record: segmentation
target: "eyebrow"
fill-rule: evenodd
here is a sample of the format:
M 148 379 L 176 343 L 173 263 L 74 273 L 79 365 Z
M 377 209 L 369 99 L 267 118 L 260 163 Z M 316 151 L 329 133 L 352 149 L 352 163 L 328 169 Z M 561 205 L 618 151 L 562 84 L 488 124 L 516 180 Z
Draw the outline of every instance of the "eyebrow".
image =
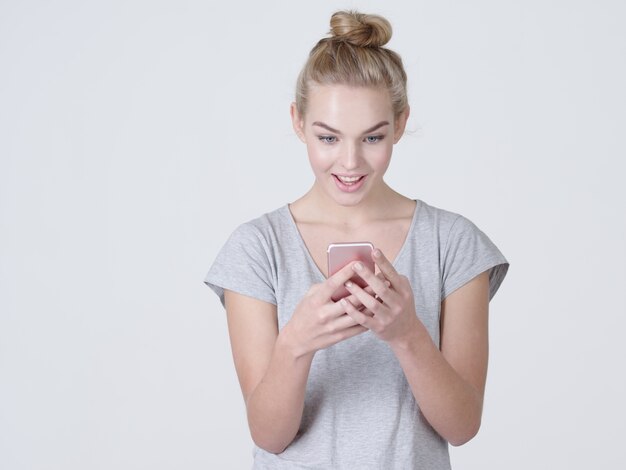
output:
M 322 122 L 316 121 L 312 123 L 312 126 L 316 126 L 321 127 L 329 131 L 334 133 L 341 134 L 341 132 L 340 131 L 333 128 Z M 366 134 L 374 131 L 386 125 L 390 125 L 388 121 L 382 121 L 370 128 L 364 131 L 363 134 Z

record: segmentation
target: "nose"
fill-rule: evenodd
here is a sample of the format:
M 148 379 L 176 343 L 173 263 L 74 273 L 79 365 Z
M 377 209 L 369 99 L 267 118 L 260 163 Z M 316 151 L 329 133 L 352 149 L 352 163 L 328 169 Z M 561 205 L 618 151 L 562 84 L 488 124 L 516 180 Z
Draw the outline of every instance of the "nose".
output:
M 360 150 L 358 145 L 354 143 L 348 142 L 344 149 L 342 160 L 342 166 L 347 170 L 353 170 L 358 168 L 360 159 Z

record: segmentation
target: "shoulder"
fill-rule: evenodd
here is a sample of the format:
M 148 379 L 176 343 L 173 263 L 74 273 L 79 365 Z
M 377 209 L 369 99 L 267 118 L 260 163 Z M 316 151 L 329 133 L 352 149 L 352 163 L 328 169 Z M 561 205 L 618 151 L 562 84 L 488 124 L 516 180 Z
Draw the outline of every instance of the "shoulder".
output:
M 434 231 L 440 240 L 444 242 L 450 236 L 451 230 L 474 225 L 471 221 L 462 215 L 458 213 L 437 207 L 417 199 L 417 221 L 416 228 L 424 230 Z
M 232 233 L 224 245 L 224 249 L 230 252 L 232 256 L 236 255 L 240 259 L 248 259 L 253 258 L 268 263 L 273 266 L 288 253 L 298 249 L 298 233 L 287 205 L 285 205 L 240 224 Z
M 435 234 L 438 252 L 442 281 L 442 288 L 441 299 L 446 298 L 449 294 L 469 281 L 479 274 L 485 271 L 489 271 L 489 281 L 490 299 L 496 293 L 507 272 L 509 264 L 507 260 L 495 244 L 473 221 L 461 214 L 422 203 L 420 215 L 423 225 L 429 226 L 430 231 Z
M 271 244 L 275 240 L 277 235 L 285 231 L 289 222 L 287 205 L 285 205 L 240 224 L 232 233 L 231 239 L 250 239 Z
M 492 240 L 471 220 L 462 214 L 436 207 L 420 201 L 420 205 L 414 237 L 417 240 L 430 240 L 437 245 L 441 258 L 444 263 L 448 254 L 457 254 L 463 250 L 475 252 L 476 250 L 491 254 L 495 258 L 504 259 Z
M 277 229 L 281 215 L 278 209 L 241 224 L 233 231 L 224 245 L 219 251 L 205 278 L 204 282 L 218 294 L 223 305 L 225 305 L 225 291 L 228 290 L 270 303 L 276 304 L 275 286 L 277 281 L 276 260 L 276 243 L 272 235 Z

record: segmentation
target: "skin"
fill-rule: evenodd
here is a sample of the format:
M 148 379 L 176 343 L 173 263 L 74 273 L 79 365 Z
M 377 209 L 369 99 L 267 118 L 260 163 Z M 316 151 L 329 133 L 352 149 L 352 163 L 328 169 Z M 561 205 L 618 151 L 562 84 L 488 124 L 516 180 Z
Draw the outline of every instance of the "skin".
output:
M 274 453 L 281 453 L 294 439 L 301 421 L 308 375 L 313 357 L 317 351 L 369 330 L 389 344 L 405 374 L 414 396 L 427 420 L 440 435 L 454 445 L 460 445 L 471 439 L 479 430 L 487 368 L 488 344 L 488 276 L 482 273 L 444 299 L 441 305 L 441 345 L 435 345 L 415 312 L 413 288 L 406 277 L 395 271 L 391 262 L 405 239 L 414 202 L 391 189 L 382 179 L 390 162 L 393 146 L 402 137 L 409 110 L 395 116 L 386 90 L 335 85 L 321 86 L 312 86 L 306 116 L 301 116 L 292 104 L 291 114 L 295 132 L 306 145 L 315 183 L 306 194 L 289 206 L 315 262 L 322 268 L 324 254 L 313 240 L 370 239 L 378 248 L 372 255 L 378 272 L 374 273 L 358 263 L 351 263 L 323 282 L 312 286 L 297 306 L 291 318 L 282 330 L 278 330 L 276 306 L 230 291 L 225 292 L 229 331 L 235 365 L 245 401 L 251 436 L 258 446 Z M 365 175 L 364 183 L 357 192 L 339 191 L 334 177 L 338 175 Z M 345 282 L 351 295 L 343 301 L 335 302 L 329 297 Z M 368 283 L 365 290 L 347 281 L 356 273 Z

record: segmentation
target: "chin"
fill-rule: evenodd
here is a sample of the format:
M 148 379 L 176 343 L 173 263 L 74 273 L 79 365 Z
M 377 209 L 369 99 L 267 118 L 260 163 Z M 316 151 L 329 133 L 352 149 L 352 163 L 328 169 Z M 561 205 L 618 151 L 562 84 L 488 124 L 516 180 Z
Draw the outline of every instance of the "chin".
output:
M 336 194 L 331 196 L 334 201 L 340 206 L 345 207 L 353 207 L 358 206 L 362 202 L 366 195 L 342 195 L 337 196 Z

